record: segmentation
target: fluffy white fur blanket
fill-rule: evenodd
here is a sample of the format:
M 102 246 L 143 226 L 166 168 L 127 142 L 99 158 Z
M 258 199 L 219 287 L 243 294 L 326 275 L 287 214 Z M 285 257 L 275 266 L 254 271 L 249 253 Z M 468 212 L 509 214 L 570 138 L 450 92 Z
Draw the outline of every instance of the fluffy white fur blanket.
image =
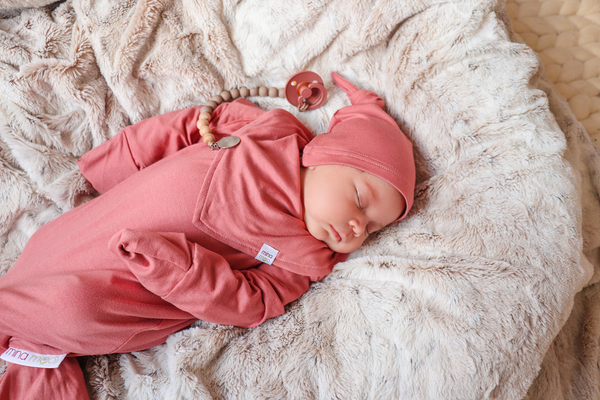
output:
M 130 123 L 164 112 L 199 104 L 222 88 L 262 85 L 281 87 L 292 73 L 308 68 L 324 76 L 330 97 L 323 109 L 298 115 L 316 134 L 325 131 L 332 113 L 349 102 L 328 77 L 333 69 L 358 85 L 381 94 L 389 111 L 413 141 L 417 157 L 418 179 L 415 207 L 407 219 L 383 231 L 287 309 L 287 313 L 249 331 L 202 322 L 171 336 L 166 344 L 139 353 L 89 357 L 86 372 L 94 399 L 320 398 L 425 399 L 561 399 L 592 398 L 598 394 L 599 285 L 600 249 L 600 155 L 555 88 L 546 79 L 534 51 L 516 41 L 502 0 L 378 0 L 281 1 L 69 0 L 52 4 L 43 0 L 4 0 L 0 28 L 0 241 L 0 275 L 12 266 L 30 235 L 41 225 L 90 198 L 89 187 L 78 171 L 74 160 Z M 261 107 L 294 109 L 282 99 L 262 99 Z

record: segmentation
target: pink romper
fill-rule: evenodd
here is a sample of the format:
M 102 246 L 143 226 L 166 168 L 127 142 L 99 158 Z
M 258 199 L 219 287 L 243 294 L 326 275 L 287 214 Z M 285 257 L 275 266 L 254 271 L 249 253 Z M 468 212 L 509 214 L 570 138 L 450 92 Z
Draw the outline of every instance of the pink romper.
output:
M 13 267 L 0 281 L 0 353 L 7 351 L 14 357 L 28 358 L 30 354 L 68 355 L 56 369 L 38 368 L 11 363 L 0 381 L 0 400 L 27 398 L 88 399 L 82 372 L 74 356 L 138 351 L 163 343 L 169 335 L 199 320 L 250 328 L 284 312 L 284 305 L 300 297 L 309 288 L 310 282 L 329 274 L 335 264 L 345 259 L 345 255 L 335 253 L 307 232 L 302 217 L 300 176 L 301 150 L 313 137 L 312 133 L 290 114 L 282 110 L 262 111 L 247 100 L 238 100 L 216 108 L 210 128 L 217 137 L 235 134 L 243 139 L 238 147 L 213 151 L 200 142 L 196 124 L 200 107 L 169 113 L 142 121 L 125 129 L 112 139 L 83 156 L 78 162 L 82 173 L 102 195 L 46 224 L 33 235 Z M 262 254 L 272 261 L 271 265 L 258 260 Z

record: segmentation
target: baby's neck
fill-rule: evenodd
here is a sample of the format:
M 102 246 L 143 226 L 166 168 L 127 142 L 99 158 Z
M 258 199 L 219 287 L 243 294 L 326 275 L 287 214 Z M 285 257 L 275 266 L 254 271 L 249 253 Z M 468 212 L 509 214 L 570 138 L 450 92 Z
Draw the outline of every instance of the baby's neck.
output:
M 300 168 L 300 195 L 302 206 L 302 217 L 304 218 L 305 213 L 304 202 L 304 191 L 306 174 L 307 168 L 302 166 Z

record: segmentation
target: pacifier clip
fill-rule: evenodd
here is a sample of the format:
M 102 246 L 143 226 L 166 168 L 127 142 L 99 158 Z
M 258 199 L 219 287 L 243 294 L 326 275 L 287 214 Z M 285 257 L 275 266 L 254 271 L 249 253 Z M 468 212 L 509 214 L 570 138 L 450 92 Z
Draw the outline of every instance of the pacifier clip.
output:
M 211 97 L 210 100 L 203 105 L 197 122 L 197 126 L 203 142 L 213 150 L 232 148 L 236 146 L 240 143 L 241 139 L 236 136 L 226 136 L 217 141 L 215 137 L 211 132 L 209 124 L 212 113 L 217 106 L 221 104 L 241 97 L 245 98 L 258 96 L 265 97 L 273 97 L 286 98 L 289 103 L 296 107 L 301 112 L 317 109 L 325 103 L 327 98 L 327 92 L 319 75 L 310 71 L 303 71 L 295 74 L 288 80 L 284 88 L 269 87 L 262 86 L 249 89 L 245 87 L 224 90 L 218 94 Z

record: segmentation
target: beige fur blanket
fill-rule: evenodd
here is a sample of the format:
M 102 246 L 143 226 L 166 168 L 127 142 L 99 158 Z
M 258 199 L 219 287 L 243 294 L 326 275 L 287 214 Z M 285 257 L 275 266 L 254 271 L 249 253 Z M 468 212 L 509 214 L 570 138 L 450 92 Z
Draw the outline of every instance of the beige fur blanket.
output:
M 243 0 L 70 0 L 54 3 L 42 0 L 3 0 L 0 31 L 0 275 L 12 266 L 30 235 L 43 224 L 90 198 L 90 188 L 76 168 L 76 159 L 129 124 L 157 114 L 202 103 L 221 88 L 262 85 L 281 87 L 292 73 L 308 68 L 324 76 L 330 99 L 322 109 L 298 115 L 316 134 L 325 131 L 332 113 L 349 102 L 328 77 L 333 69 L 356 84 L 382 95 L 390 112 L 414 143 L 418 168 L 416 203 L 408 218 L 376 235 L 328 277 L 287 308 L 287 313 L 249 331 L 202 322 L 171 336 L 165 344 L 139 353 L 90 357 L 85 368 L 93 399 L 208 399 L 212 398 L 349 399 L 575 399 L 599 397 L 600 319 L 600 154 L 555 87 L 547 80 L 535 52 L 517 40 L 502 0 L 372 0 L 275 1 Z M 261 99 L 259 105 L 267 109 L 279 106 L 299 114 L 282 99 Z

